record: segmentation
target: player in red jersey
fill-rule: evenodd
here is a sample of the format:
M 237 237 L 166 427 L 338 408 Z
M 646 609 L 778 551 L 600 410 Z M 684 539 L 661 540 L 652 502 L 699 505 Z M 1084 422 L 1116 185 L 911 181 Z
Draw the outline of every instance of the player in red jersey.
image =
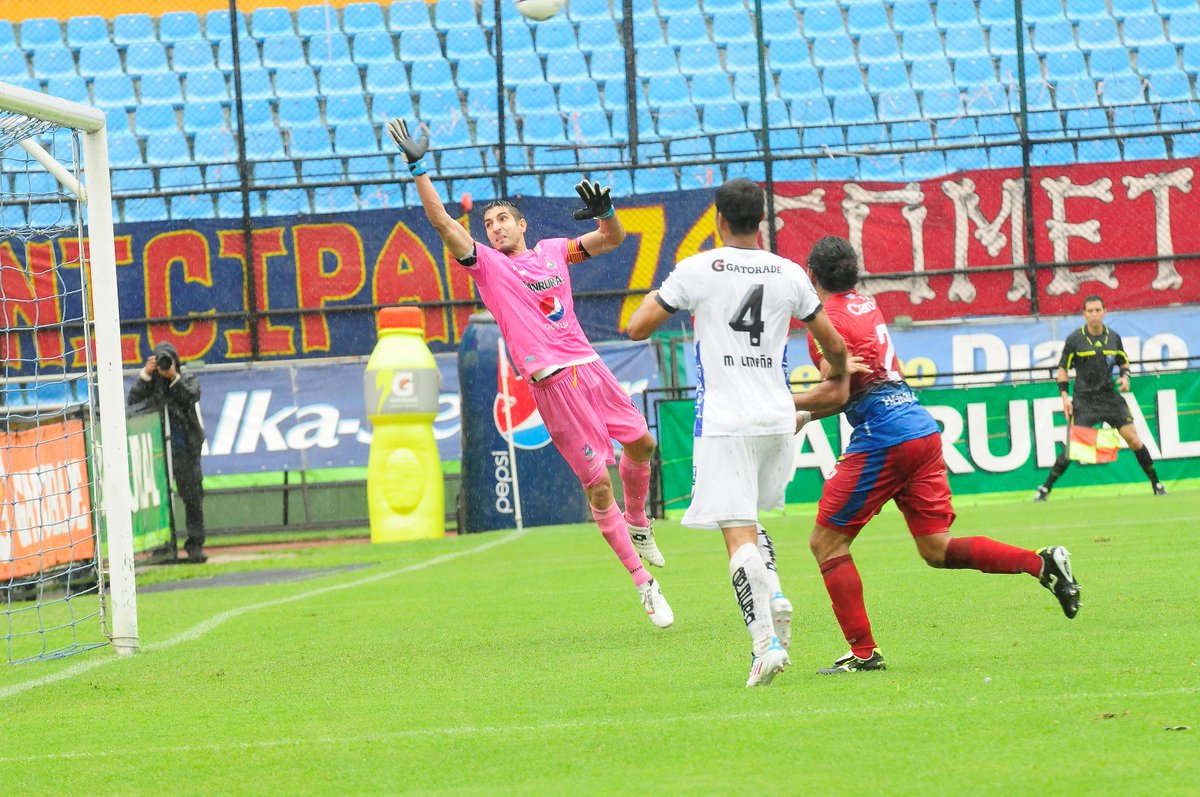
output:
M 810 547 L 819 565 L 837 619 L 851 650 L 819 673 L 826 674 L 886 669 L 884 659 L 876 645 L 865 607 L 861 580 L 849 548 L 861 528 L 890 500 L 896 500 L 922 557 L 932 567 L 1008 574 L 1027 573 L 1055 593 L 1068 619 L 1074 617 L 1080 605 L 1080 590 L 1072 575 L 1069 551 L 1057 545 L 1034 552 L 980 536 L 953 538 L 948 530 L 955 519 L 938 426 L 906 384 L 886 324 L 873 299 L 855 292 L 859 276 L 858 259 L 849 241 L 829 236 L 815 243 L 806 263 L 823 307 L 852 354 L 862 359 L 869 371 L 826 381 L 795 398 L 798 430 L 806 421 L 843 412 L 854 430 L 848 447 L 824 485 Z M 814 363 L 826 374 L 827 365 L 811 335 L 808 343 Z

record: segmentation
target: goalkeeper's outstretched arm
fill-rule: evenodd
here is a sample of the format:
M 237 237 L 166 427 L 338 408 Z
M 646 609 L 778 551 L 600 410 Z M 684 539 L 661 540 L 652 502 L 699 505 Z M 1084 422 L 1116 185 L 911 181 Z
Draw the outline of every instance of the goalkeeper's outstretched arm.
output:
M 402 119 L 393 119 L 387 126 L 390 135 L 400 149 L 413 177 L 425 214 L 452 256 L 459 259 L 469 256 L 474 249 L 475 242 L 462 225 L 447 212 L 427 172 L 424 157 L 430 145 L 427 133 L 414 140 L 409 133 L 406 122 Z

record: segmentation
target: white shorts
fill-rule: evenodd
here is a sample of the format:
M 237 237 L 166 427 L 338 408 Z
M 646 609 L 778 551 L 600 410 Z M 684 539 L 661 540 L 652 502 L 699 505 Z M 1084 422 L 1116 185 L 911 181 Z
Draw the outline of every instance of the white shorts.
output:
M 699 437 L 694 439 L 693 462 L 693 492 L 691 502 L 682 521 L 685 526 L 708 529 L 756 524 L 759 510 L 782 509 L 785 499 L 785 491 L 794 474 L 794 448 L 796 435 L 790 433 L 744 437 Z

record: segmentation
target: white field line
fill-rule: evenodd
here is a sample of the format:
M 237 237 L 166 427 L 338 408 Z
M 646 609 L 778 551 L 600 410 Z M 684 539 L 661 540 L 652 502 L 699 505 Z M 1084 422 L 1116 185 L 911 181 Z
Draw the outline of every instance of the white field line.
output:
M 280 598 L 227 610 L 197 624 L 166 640 L 142 645 L 143 652 L 152 652 L 169 649 L 179 644 L 197 639 L 226 622 L 247 613 L 309 599 L 333 592 L 358 587 L 437 565 L 468 555 L 482 552 L 525 536 L 526 531 L 515 531 L 500 538 L 467 550 L 441 555 L 394 570 L 378 573 L 348 582 L 335 584 Z M 56 673 L 0 688 L 0 701 L 32 689 L 72 678 L 121 659 L 115 655 L 107 656 L 99 655 L 68 667 Z
M 127 758 L 157 753 L 176 755 L 198 752 L 216 753 L 304 746 L 343 747 L 350 744 L 419 738 L 478 736 L 502 736 L 514 733 L 540 734 L 545 732 L 623 728 L 638 729 L 648 724 L 661 726 L 697 723 L 793 720 L 816 716 L 840 715 L 861 716 L 864 710 L 857 706 L 833 706 L 829 707 L 794 707 L 786 710 L 766 709 L 761 711 L 670 715 L 642 715 L 625 718 L 591 718 L 560 722 L 502 725 L 468 725 L 404 730 L 331 737 L 289 737 L 229 743 L 215 742 L 209 744 L 68 752 L 0 757 L 0 763 L 64 760 L 81 760 L 114 757 Z M 964 710 L 999 707 L 1010 703 L 1025 706 L 1027 699 L 1015 698 L 1010 701 L 971 700 L 955 703 L 931 700 L 871 708 L 873 715 L 939 710 Z M 1200 693 L 1200 685 L 1159 690 L 1122 691 L 1055 695 L 1055 701 L 1082 702 L 1186 695 Z

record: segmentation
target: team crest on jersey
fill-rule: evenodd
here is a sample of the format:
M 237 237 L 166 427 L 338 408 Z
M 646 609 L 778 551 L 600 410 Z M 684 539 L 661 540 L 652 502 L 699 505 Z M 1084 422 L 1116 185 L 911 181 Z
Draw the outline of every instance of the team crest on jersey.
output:
M 565 309 L 557 297 L 551 296 L 543 296 L 540 300 L 539 305 L 541 310 L 547 319 L 552 322 L 557 322 L 562 320 L 565 314 Z
M 586 460 L 591 461 L 594 459 L 595 455 L 593 448 L 588 444 L 584 444 L 582 451 L 584 456 Z
M 550 259 L 545 259 L 544 265 L 549 269 L 553 270 L 558 268 L 557 263 Z

